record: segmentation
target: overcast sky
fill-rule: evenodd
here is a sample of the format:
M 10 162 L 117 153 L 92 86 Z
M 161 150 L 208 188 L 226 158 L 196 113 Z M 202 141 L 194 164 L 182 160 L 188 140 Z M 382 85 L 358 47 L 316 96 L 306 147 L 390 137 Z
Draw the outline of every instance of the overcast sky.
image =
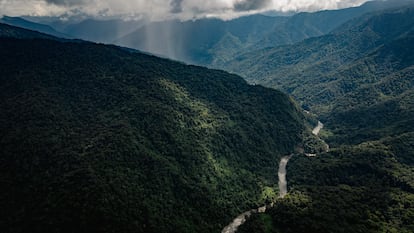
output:
M 68 15 L 81 13 L 96 16 L 116 16 L 121 15 L 129 17 L 146 17 L 154 20 L 158 20 L 168 18 L 176 18 L 187 19 L 205 17 L 209 17 L 232 18 L 238 15 L 254 13 L 270 10 L 283 11 L 313 11 L 325 9 L 335 9 L 356 6 L 368 1 L 366 0 L 0 0 L 0 15 L 19 16 L 25 15 L 42 16 L 58 16 L 64 14 Z

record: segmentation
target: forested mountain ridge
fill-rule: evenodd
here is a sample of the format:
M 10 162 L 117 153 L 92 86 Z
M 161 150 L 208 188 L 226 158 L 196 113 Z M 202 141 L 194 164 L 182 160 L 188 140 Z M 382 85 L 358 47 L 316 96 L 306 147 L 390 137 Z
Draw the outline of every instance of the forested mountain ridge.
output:
M 39 32 L 58 37 L 63 38 L 69 38 L 71 37 L 66 34 L 62 33 L 56 30 L 52 27 L 48 25 L 32 22 L 19 17 L 14 17 L 2 16 L 4 17 L 0 18 L 0 23 L 7 24 L 13 26 L 35 31 Z
M 143 26 L 144 22 L 138 21 L 127 21 L 119 19 L 107 20 L 102 20 L 86 19 L 81 22 L 67 25 L 63 25 L 61 30 L 70 35 L 74 37 L 96 42 L 109 43 L 113 43 L 117 39 L 130 33 L 134 31 L 138 28 Z M 59 23 L 58 21 L 54 23 Z
M 232 62 L 228 64 L 227 69 L 231 70 L 243 75 L 249 81 L 280 89 L 292 94 L 306 108 L 310 108 L 324 118 L 339 111 L 348 110 L 348 105 L 354 105 L 351 101 L 362 103 L 369 103 L 381 101 L 380 97 L 391 94 L 379 90 L 377 98 L 372 96 L 376 92 L 370 92 L 365 95 L 356 95 L 368 87 L 383 86 L 392 79 L 396 82 L 410 82 L 412 78 L 410 70 L 414 63 L 411 53 L 414 27 L 414 9 L 410 7 L 405 7 L 400 9 L 370 14 L 359 19 L 354 20 L 337 29 L 334 33 L 324 36 L 309 39 L 297 44 L 266 49 L 246 54 L 237 58 Z M 400 89 L 393 94 L 398 95 L 410 90 L 410 86 L 399 85 Z M 401 76 L 401 72 L 405 73 L 401 79 L 394 78 Z M 387 85 L 392 89 L 394 85 Z
M 400 232 L 409 233 L 414 231 L 414 168 L 399 159 L 407 152 L 395 150 L 413 142 L 412 136 L 397 139 L 391 143 L 383 144 L 379 142 L 368 142 L 356 146 L 336 148 L 330 152 L 310 158 L 294 155 L 288 165 L 288 174 L 287 178 L 290 186 L 289 194 L 284 198 L 276 201 L 273 208 L 269 209 L 264 213 L 252 216 L 237 232 L 245 233 L 328 233 L 365 232 L 369 233 L 382 232 Z M 413 155 L 410 151 L 411 160 Z
M 169 20 L 153 22 L 149 22 L 143 19 L 118 18 L 110 19 L 96 19 L 85 16 L 73 19 L 65 17 L 63 21 L 56 17 L 33 17 L 15 18 L 15 21 L 32 20 L 38 24 L 31 23 L 34 27 L 39 24 L 46 24 L 63 33 L 75 38 L 97 42 L 110 43 L 133 48 L 188 63 L 223 68 L 223 63 L 230 61 L 236 56 L 251 51 L 264 48 L 296 43 L 308 38 L 325 35 L 347 21 L 361 16 L 366 13 L 400 6 L 409 4 L 411 0 L 391 0 L 387 1 L 369 1 L 357 7 L 334 10 L 330 10 L 315 12 L 303 12 L 288 16 L 276 16 L 272 17 L 259 14 L 246 16 L 229 20 L 224 20 L 212 18 L 203 18 L 183 21 L 179 20 Z M 22 24 L 13 24 L 18 27 Z
M 21 28 L 1 23 L 0 21 L 0 36 L 4 38 L 28 39 L 45 39 L 56 40 L 60 40 L 60 39 L 51 35 L 45 34 L 38 32 Z
M 289 97 L 278 91 L 258 86 L 251 86 L 238 76 L 215 70 L 187 65 L 115 47 L 78 41 L 60 41 L 38 33 L 0 24 L 0 160 L 0 179 L 1 230 L 8 232 L 217 232 L 241 211 L 260 204 L 277 193 L 277 168 L 280 157 L 291 153 L 302 144 L 302 136 L 305 130 L 304 117 Z
M 264 48 L 296 43 L 308 38 L 325 35 L 347 21 L 358 17 L 368 12 L 409 4 L 409 1 L 378 1 L 368 2 L 358 7 L 309 13 L 300 13 L 287 17 L 272 17 L 261 15 L 253 15 L 226 21 L 215 19 L 201 19 L 193 21 L 167 21 L 150 23 L 123 37 L 117 39 L 113 43 L 150 52 L 194 64 L 198 64 L 221 68 L 227 68 L 223 64 L 240 54 Z
M 320 115 L 326 127 L 321 132 L 321 137 L 329 143 L 331 150 L 311 158 L 298 155 L 293 156 L 289 161 L 287 179 L 290 185 L 290 191 L 286 198 L 277 201 L 274 206 L 265 213 L 253 216 L 239 231 L 253 233 L 264 232 L 280 233 L 377 232 L 414 232 L 414 113 L 413 90 L 414 12 L 412 6 L 396 9 L 372 13 L 349 22 L 328 35 L 303 41 L 292 46 L 283 46 L 245 55 L 234 62 L 241 69 L 249 74 L 250 81 L 280 88 L 291 93 L 300 100 L 303 106 Z
M 147 55 L 134 50 L 80 41 L 65 40 L 0 24 L 0 170 L 0 203 L 0 228 L 10 232 L 217 232 L 240 213 L 272 201 L 275 205 L 264 213 L 253 216 L 238 232 L 261 232 L 286 233 L 387 232 L 414 233 L 414 162 L 413 25 L 413 11 L 412 6 L 372 13 L 350 21 L 325 36 L 313 38 L 291 45 L 268 48 L 240 56 L 231 65 L 243 64 L 234 71 L 251 72 L 254 82 L 272 86 L 281 85 L 284 91 L 293 94 L 310 113 L 306 115 L 283 93 L 256 85 L 250 86 L 238 76 L 224 72 L 180 63 Z M 309 157 L 300 152 L 310 148 L 305 137 L 310 134 L 303 121 L 314 113 L 318 114 L 325 125 L 319 136 L 330 144 L 330 149 Z M 277 199 L 277 169 L 282 155 L 292 155 L 287 166 L 288 195 L 282 199 Z M 235 49 L 239 46 L 237 37 L 226 32 L 221 48 Z M 252 39 L 240 29 L 240 38 Z

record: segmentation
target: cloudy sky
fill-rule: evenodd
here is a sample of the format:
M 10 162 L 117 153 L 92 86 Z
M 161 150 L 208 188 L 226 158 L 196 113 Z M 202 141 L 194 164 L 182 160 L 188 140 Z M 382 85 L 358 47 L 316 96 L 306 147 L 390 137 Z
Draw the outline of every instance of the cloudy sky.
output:
M 313 11 L 325 9 L 334 9 L 360 5 L 368 0 L 0 0 L 0 15 L 19 16 L 23 15 L 44 16 L 52 16 L 80 14 L 84 14 L 96 16 L 111 16 L 146 17 L 155 20 L 170 18 L 176 18 L 187 19 L 205 17 L 210 17 L 231 18 L 240 15 L 270 10 L 283 11 Z

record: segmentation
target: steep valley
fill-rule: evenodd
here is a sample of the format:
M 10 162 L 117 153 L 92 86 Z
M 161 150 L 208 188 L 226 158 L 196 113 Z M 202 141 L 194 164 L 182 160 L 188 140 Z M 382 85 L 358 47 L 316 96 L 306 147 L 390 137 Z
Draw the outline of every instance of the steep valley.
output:
M 293 153 L 302 143 L 303 132 L 311 132 L 304 126 L 305 118 L 302 112 L 288 96 L 278 91 L 258 86 L 250 86 L 240 77 L 221 71 L 187 65 L 122 48 L 79 41 L 63 40 L 26 30 L 0 24 L 0 100 L 1 195 L 1 228 L 9 232 L 43 232 L 52 229 L 57 232 L 218 232 L 235 216 L 243 210 L 261 205 L 269 198 L 277 197 L 277 166 L 282 155 Z
M 65 18 L 54 22 L 37 16 L 3 17 L 0 21 L 0 213 L 0 229 L 7 233 L 44 232 L 72 233 L 79 232 L 212 233 L 308 233 L 387 232 L 414 233 L 414 3 L 410 0 L 370 1 L 358 7 L 272 17 L 256 14 L 229 20 L 205 18 L 182 21 L 177 19 L 149 22 L 142 20 Z M 123 46 L 100 44 L 95 42 L 116 43 Z M 40 20 L 36 24 L 28 19 Z
M 240 227 L 239 232 L 382 232 L 414 232 L 414 169 L 412 165 L 412 151 L 414 151 L 412 90 L 413 44 L 412 30 L 414 25 L 412 6 L 398 9 L 376 12 L 348 22 L 330 35 L 309 39 L 292 46 L 282 46 L 254 52 L 235 59 L 232 65 L 237 64 L 236 70 L 252 82 L 282 89 L 296 97 L 304 108 L 320 115 L 326 126 L 321 131 L 321 137 L 330 144 L 330 150 L 315 157 L 294 156 L 289 162 L 287 179 L 291 185 L 288 195 L 283 199 L 277 200 L 274 207 L 264 213 L 253 215 L 245 224 Z

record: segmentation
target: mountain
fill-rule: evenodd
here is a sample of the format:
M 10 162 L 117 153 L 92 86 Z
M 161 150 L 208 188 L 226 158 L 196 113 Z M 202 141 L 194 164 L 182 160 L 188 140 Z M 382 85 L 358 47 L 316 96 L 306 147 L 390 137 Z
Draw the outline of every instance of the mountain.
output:
M 65 33 L 70 35 L 76 38 L 97 42 L 112 43 L 119 38 L 128 34 L 132 32 L 143 25 L 145 22 L 141 21 L 132 20 L 128 21 L 115 19 L 111 20 L 86 19 L 82 21 L 64 26 L 61 30 Z
M 7 38 L 26 39 L 39 39 L 60 40 L 64 40 L 62 39 L 45 34 L 21 28 L 20 28 L 6 24 L 0 23 L 0 33 L 1 37 Z
M 380 232 L 401 232 L 408 233 L 414 231 L 414 178 L 413 163 L 410 165 L 399 160 L 404 153 L 396 148 L 413 142 L 413 135 L 407 137 L 396 139 L 391 145 L 380 142 L 368 142 L 357 145 L 335 149 L 328 153 L 322 154 L 315 157 L 293 156 L 288 165 L 288 183 L 291 188 L 288 195 L 284 199 L 279 199 L 264 213 L 254 215 L 236 232 L 245 233 L 294 233 L 363 232 L 371 233 Z M 411 159 L 413 154 L 411 149 Z
M 264 48 L 296 43 L 308 38 L 324 35 L 329 33 L 337 27 L 351 19 L 356 18 L 368 12 L 395 7 L 408 4 L 411 0 L 392 0 L 388 1 L 370 1 L 358 7 L 335 10 L 330 10 L 311 13 L 300 13 L 292 15 L 272 16 L 267 16 L 259 14 L 242 17 L 227 21 L 211 18 L 206 18 L 187 21 L 171 20 L 156 22 L 149 22 L 142 20 L 106 19 L 94 19 L 82 14 L 78 19 L 68 15 L 60 17 L 39 17 L 27 16 L 25 19 L 45 24 L 75 38 L 97 42 L 111 43 L 136 49 L 192 64 L 223 68 L 223 64 L 231 60 L 240 54 Z M 25 22 L 26 28 L 36 30 L 36 28 L 29 26 Z M 51 34 L 51 32 L 43 31 L 44 33 Z
M 267 198 L 276 196 L 278 162 L 283 155 L 293 153 L 303 142 L 303 135 L 310 132 L 304 125 L 304 116 L 288 96 L 278 91 L 262 87 L 248 85 L 241 77 L 221 71 L 186 65 L 118 47 L 79 41 L 60 40 L 35 32 L 0 24 L 0 166 L 0 207 L 0 226 L 3 232 L 218 232 L 239 212 L 265 202 Z
M 245 73 L 249 81 L 280 88 L 294 95 L 309 110 L 320 115 L 325 127 L 321 132 L 321 136 L 330 146 L 330 151 L 313 157 L 295 155 L 290 159 L 287 169 L 287 178 L 290 188 L 289 193 L 285 198 L 276 200 L 273 206 L 264 213 L 254 215 L 237 231 L 253 233 L 264 232 L 282 233 L 375 232 L 414 232 L 414 126 L 413 77 L 414 59 L 414 8 L 410 5 L 405 7 L 371 13 L 346 23 L 327 35 L 306 40 L 297 44 L 265 49 L 240 56 L 230 64 L 234 71 Z
M 257 43 L 250 50 L 276 46 L 296 43 L 308 38 L 320 36 L 327 34 L 349 20 L 357 18 L 367 13 L 377 11 L 383 9 L 393 8 L 410 4 L 413 0 L 389 0 L 387 1 L 368 1 L 360 6 L 336 10 L 326 10 L 312 13 L 306 12 L 299 13 L 289 17 L 282 23 L 271 29 L 269 33 Z
M 364 107 L 373 107 L 373 104 L 382 104 L 394 98 L 396 100 L 401 97 L 408 98 L 410 90 L 414 60 L 411 55 L 414 29 L 414 7 L 405 7 L 394 10 L 369 14 L 358 19 L 353 20 L 339 28 L 329 35 L 309 39 L 290 46 L 281 46 L 244 54 L 228 64 L 228 69 L 244 75 L 249 81 L 284 90 L 296 97 L 303 106 L 322 116 L 327 121 L 334 123 L 334 118 L 342 118 L 336 122 L 343 125 L 344 116 L 339 117 L 341 112 Z M 374 127 L 382 127 L 392 123 L 393 121 L 379 123 Z M 411 111 L 407 106 L 401 108 Z
M 134 48 L 175 59 L 191 63 L 200 64 L 208 64 L 212 62 L 215 57 L 216 50 L 221 51 L 218 46 L 224 44 L 232 46 L 226 49 L 224 56 L 230 56 L 225 53 L 234 54 L 230 51 L 236 52 L 253 44 L 266 33 L 268 28 L 272 28 L 276 24 L 286 19 L 283 17 L 271 17 L 259 15 L 252 15 L 229 21 L 225 21 L 218 19 L 203 19 L 192 21 L 185 21 L 183 22 L 176 20 L 150 23 L 127 35 L 116 40 L 114 44 L 119 44 L 128 47 Z
M 273 17 L 261 15 L 253 15 L 226 21 L 215 19 L 200 19 L 192 21 L 167 21 L 150 23 L 125 36 L 118 39 L 115 43 L 121 45 L 145 51 L 190 63 L 222 68 L 222 64 L 232 59 L 238 54 L 274 46 L 296 43 L 308 38 L 325 35 L 349 20 L 360 16 L 368 12 L 408 4 L 406 0 L 400 1 L 379 1 L 369 2 L 359 7 L 350 8 L 338 10 L 309 13 L 301 13 L 291 16 L 281 16 Z
M 116 39 L 134 31 L 145 24 L 145 21 L 141 20 L 129 20 L 115 19 L 101 20 L 89 18 L 86 16 L 82 16 L 83 20 L 72 18 L 67 18 L 61 19 L 58 17 L 47 17 L 25 16 L 21 18 L 19 17 L 12 17 L 4 16 L 0 21 L 0 22 L 14 26 L 36 31 L 62 38 L 74 38 L 91 41 L 102 43 L 113 43 Z
M 64 38 L 70 38 L 70 36 L 66 34 L 57 31 L 50 26 L 48 25 L 32 22 L 19 17 L 14 17 L 4 16 L 0 19 L 0 23 L 7 24 L 13 26 L 19 27 L 43 33 L 57 37 Z

